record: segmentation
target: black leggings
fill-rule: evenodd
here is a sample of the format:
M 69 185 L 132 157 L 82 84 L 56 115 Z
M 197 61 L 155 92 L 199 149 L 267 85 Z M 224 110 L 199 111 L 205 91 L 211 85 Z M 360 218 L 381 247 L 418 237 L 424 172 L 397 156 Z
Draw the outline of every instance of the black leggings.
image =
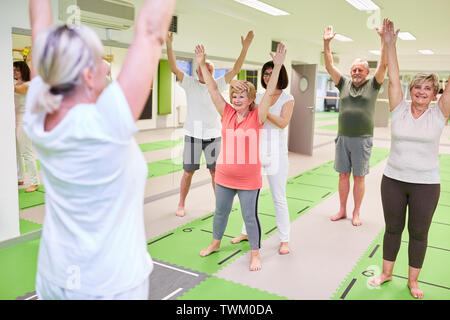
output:
M 408 183 L 392 179 L 383 175 L 381 186 L 381 192 L 386 228 L 384 236 L 383 249 L 383 259 L 389 261 L 395 261 L 400 247 L 402 234 L 405 224 L 407 206 L 409 214 L 408 221 L 409 243 L 408 248 L 409 266 L 416 268 L 422 268 L 427 246 L 428 233 L 431 223 L 440 195 L 440 184 L 422 184 Z

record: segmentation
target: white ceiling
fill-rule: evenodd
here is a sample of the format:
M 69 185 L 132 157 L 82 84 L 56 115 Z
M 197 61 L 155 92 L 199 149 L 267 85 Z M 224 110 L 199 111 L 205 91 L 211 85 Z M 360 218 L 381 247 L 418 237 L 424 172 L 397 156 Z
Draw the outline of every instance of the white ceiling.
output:
M 374 22 L 381 22 L 384 16 L 394 21 L 395 27 L 413 34 L 418 40 L 412 41 L 398 40 L 397 47 L 401 67 L 405 66 L 407 70 L 422 70 L 427 67 L 432 69 L 428 71 L 450 71 L 450 0 L 373 0 L 381 9 L 379 20 L 374 12 L 367 12 L 359 11 L 344 0 L 261 0 L 290 13 L 292 15 L 274 17 L 230 0 L 177 0 L 176 12 L 197 17 L 200 25 L 204 16 L 210 14 L 221 17 L 225 21 L 231 24 L 238 21 L 257 27 L 272 38 L 290 42 L 300 43 L 305 47 L 316 47 L 319 51 L 323 46 L 322 36 L 324 28 L 328 25 L 333 25 L 336 32 L 352 38 L 355 42 L 345 43 L 334 40 L 332 44 L 332 50 L 342 58 L 353 59 L 357 57 L 363 57 L 370 60 L 378 60 L 378 56 L 371 54 L 369 50 L 379 49 L 380 43 L 379 37 L 373 28 Z M 418 49 L 432 49 L 436 55 L 426 56 L 418 53 Z

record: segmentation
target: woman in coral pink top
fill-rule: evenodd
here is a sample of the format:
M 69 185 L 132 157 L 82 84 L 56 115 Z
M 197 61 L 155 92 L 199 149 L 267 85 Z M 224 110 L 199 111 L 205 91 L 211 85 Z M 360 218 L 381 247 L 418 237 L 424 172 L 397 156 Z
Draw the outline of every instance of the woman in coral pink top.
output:
M 205 81 L 212 100 L 222 119 L 222 146 L 216 166 L 215 182 L 216 186 L 216 207 L 213 224 L 213 239 L 210 245 L 200 252 L 200 256 L 206 256 L 214 252 L 219 251 L 221 242 L 232 206 L 234 197 L 237 192 L 240 202 L 242 214 L 247 231 L 251 250 L 250 271 L 256 271 L 261 269 L 261 263 L 259 254 L 261 235 L 261 229 L 257 213 L 257 206 L 260 189 L 262 185 L 261 166 L 259 155 L 259 138 L 260 130 L 266 120 L 271 103 L 271 95 L 275 91 L 279 72 L 287 54 L 284 45 L 280 44 L 275 55 L 271 55 L 274 62 L 273 76 L 258 108 L 255 104 L 256 90 L 251 83 L 243 81 L 231 81 L 230 86 L 230 100 L 232 105 L 228 104 L 220 93 L 212 76 L 207 72 L 205 60 L 206 56 L 203 46 L 197 46 L 195 51 L 197 61 L 200 66 L 205 77 Z

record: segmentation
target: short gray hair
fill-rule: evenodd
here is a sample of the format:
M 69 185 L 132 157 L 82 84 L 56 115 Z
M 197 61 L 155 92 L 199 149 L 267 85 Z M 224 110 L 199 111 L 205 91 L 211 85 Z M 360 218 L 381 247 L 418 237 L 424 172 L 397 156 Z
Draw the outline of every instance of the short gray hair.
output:
M 351 66 L 352 69 L 353 65 L 358 64 L 363 64 L 366 69 L 370 72 L 369 64 L 367 60 L 359 58 L 358 58 L 354 60 Z

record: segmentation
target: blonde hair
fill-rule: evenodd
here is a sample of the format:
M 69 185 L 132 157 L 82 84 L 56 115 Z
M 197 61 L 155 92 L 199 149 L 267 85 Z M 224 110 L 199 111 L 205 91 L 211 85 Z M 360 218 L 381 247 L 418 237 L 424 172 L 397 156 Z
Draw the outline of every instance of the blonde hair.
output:
M 256 90 L 254 86 L 251 82 L 245 81 L 244 81 L 247 85 L 248 89 L 244 92 L 246 92 L 249 99 L 253 99 L 253 102 L 250 104 L 249 109 L 251 111 L 254 109 L 255 105 L 254 99 L 256 98 Z M 235 93 L 241 93 L 245 91 L 236 89 L 232 86 L 230 86 L 229 94 L 230 98 L 230 102 L 232 102 L 234 92 Z
M 431 73 L 419 73 L 414 76 L 409 85 L 409 90 L 411 91 L 416 85 L 421 84 L 428 81 L 432 83 L 434 88 L 434 92 L 435 94 L 439 92 L 440 85 L 439 84 L 439 77 L 437 74 Z
M 82 82 L 82 73 L 85 68 L 91 68 L 95 70 L 97 63 L 103 54 L 103 45 L 95 32 L 88 27 L 81 25 L 74 26 L 62 25 L 58 25 L 50 28 L 38 36 L 34 44 L 33 64 L 45 84 L 37 97 L 32 109 L 33 112 L 45 112 L 52 113 L 58 109 L 64 96 L 74 91 Z

